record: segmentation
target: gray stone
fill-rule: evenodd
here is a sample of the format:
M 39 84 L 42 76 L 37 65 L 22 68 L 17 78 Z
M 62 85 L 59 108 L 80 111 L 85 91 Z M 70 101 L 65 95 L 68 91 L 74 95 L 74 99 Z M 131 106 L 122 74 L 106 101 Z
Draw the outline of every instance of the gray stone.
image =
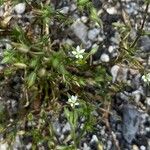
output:
M 69 7 L 65 6 L 67 7 L 63 7 L 60 11 L 60 13 L 65 14 L 67 14 L 69 11 Z
M 82 42 L 83 43 L 85 44 L 87 41 L 87 33 L 88 27 L 84 24 L 78 19 L 71 25 L 71 28 L 73 32 Z
M 56 121 L 52 123 L 53 129 L 56 135 L 59 136 L 61 135 L 61 126 L 58 121 Z
M 100 32 L 100 30 L 96 28 L 89 30 L 88 33 L 88 39 L 92 41 L 95 41 L 96 38 Z
M 2 6 L 0 6 L 0 17 L 2 17 L 4 13 L 4 10 Z
M 122 125 L 123 129 L 122 130 L 123 136 L 127 143 L 130 144 L 131 144 L 136 135 L 137 131 L 138 132 L 140 120 L 140 116 L 139 118 L 140 115 L 136 108 L 134 106 L 130 105 L 125 105 L 123 108 L 123 120 Z
M 140 48 L 142 51 L 143 52 L 150 52 L 150 38 L 147 36 L 143 36 L 140 38 L 139 45 L 140 43 Z
M 64 134 L 70 131 L 71 129 L 71 127 L 68 121 L 63 128 L 62 131 L 63 135 Z

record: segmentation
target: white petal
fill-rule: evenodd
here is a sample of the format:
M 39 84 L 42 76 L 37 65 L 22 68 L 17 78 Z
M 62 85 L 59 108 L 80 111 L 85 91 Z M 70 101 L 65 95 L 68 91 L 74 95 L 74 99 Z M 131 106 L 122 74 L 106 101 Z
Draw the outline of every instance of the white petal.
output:
M 70 104 L 72 108 L 73 106 L 75 105 L 71 103 L 72 104 Z
M 79 58 L 79 55 L 74 56 L 77 58 Z
M 72 102 L 75 103 L 77 101 L 77 97 L 76 96 L 72 96 Z
M 69 103 L 72 103 L 72 99 L 70 97 L 68 100 Z
M 81 51 L 80 50 L 80 46 L 77 46 L 76 49 L 77 52 Z
M 78 103 L 77 101 L 75 104 L 76 106 L 80 104 Z
M 72 54 L 75 55 L 78 53 L 76 51 L 72 51 Z
M 84 53 L 85 49 L 81 49 L 80 52 L 80 53 Z
M 79 55 L 79 58 L 82 59 L 84 57 L 81 55 Z

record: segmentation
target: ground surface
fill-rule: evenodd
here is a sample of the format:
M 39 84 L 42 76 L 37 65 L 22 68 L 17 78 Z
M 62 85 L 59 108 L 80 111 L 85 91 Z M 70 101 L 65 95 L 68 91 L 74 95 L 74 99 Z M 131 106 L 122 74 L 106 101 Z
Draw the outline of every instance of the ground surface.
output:
M 24 36 L 18 35 L 11 31 L 16 27 L 19 27 L 27 34 L 28 40 L 36 43 L 41 34 L 49 35 L 51 40 L 49 42 L 53 43 L 52 50 L 57 51 L 66 44 L 75 48 L 79 45 L 84 49 L 86 53 L 90 52 L 93 48 L 97 48 L 97 52 L 90 57 L 93 66 L 102 66 L 109 77 L 109 81 L 99 82 L 103 84 L 94 87 L 89 78 L 86 85 L 83 90 L 87 92 L 83 97 L 88 101 L 90 106 L 95 108 L 90 113 L 92 117 L 88 123 L 85 116 L 78 119 L 76 132 L 79 142 L 76 149 L 83 150 L 150 150 L 150 88 L 141 78 L 145 72 L 148 73 L 150 66 L 150 60 L 149 56 L 150 48 L 150 7 L 142 0 L 113 0 L 92 0 L 91 2 L 94 9 L 90 11 L 90 6 L 80 7 L 75 0 L 61 0 L 41 1 L 36 0 L 34 1 L 27 1 L 22 3 L 17 1 L 6 1 L 0 7 L 0 59 L 4 59 L 4 52 L 14 46 L 11 42 L 16 42 Z M 16 71 L 16 73 L 8 77 L 4 75 L 3 71 L 11 65 L 6 63 L 1 63 L 0 68 L 0 120 L 1 124 L 0 129 L 0 150 L 10 149 L 18 150 L 41 149 L 39 150 L 58 149 L 74 149 L 69 146 L 74 144 L 71 134 L 72 129 L 64 113 L 64 108 L 68 99 L 65 94 L 66 90 L 70 95 L 76 95 L 75 91 L 80 94 L 80 89 L 76 88 L 75 90 L 68 89 L 62 84 L 59 85 L 59 89 L 55 90 L 56 105 L 52 104 L 46 110 L 41 101 L 36 101 L 30 104 L 23 100 L 26 93 L 23 85 L 24 81 L 24 72 L 21 70 Z M 41 29 L 42 24 L 36 17 L 41 13 L 39 10 L 44 11 L 47 7 L 40 7 L 45 4 L 47 6 L 51 5 L 52 9 L 58 12 L 48 23 L 48 28 L 44 27 L 45 31 Z M 92 130 L 88 130 L 80 137 L 80 133 L 86 122 L 92 126 Z M 83 76 L 91 76 L 82 70 L 72 70 L 72 74 Z M 29 91 L 28 98 L 32 98 L 32 91 Z M 89 69 L 91 74 L 95 73 L 93 68 L 93 72 Z M 53 104 L 54 96 L 51 101 Z M 105 74 L 101 78 L 105 78 Z M 60 95 L 58 91 L 62 91 Z

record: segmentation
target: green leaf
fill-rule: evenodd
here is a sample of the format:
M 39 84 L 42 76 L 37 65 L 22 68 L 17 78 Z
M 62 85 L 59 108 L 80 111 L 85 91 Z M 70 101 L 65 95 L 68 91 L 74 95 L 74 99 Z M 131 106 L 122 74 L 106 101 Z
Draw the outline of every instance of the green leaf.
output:
M 22 63 L 15 63 L 14 66 L 20 69 L 24 69 L 28 66 L 26 64 Z
M 87 4 L 87 3 L 91 1 L 88 0 L 79 0 L 77 1 L 78 5 L 82 5 L 83 6 Z
M 32 85 L 34 84 L 36 80 L 36 76 L 37 76 L 35 72 L 33 72 L 28 76 L 27 81 L 28 87 L 34 86 Z

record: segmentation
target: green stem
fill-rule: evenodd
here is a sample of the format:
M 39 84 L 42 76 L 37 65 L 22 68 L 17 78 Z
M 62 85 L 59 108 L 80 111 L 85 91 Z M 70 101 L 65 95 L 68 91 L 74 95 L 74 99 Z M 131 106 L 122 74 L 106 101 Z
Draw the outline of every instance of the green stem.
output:
M 73 108 L 73 119 L 72 132 L 72 136 L 74 143 L 75 150 L 77 149 L 76 137 L 75 128 L 76 130 L 75 125 L 75 120 L 76 122 L 75 117 L 75 110 Z

